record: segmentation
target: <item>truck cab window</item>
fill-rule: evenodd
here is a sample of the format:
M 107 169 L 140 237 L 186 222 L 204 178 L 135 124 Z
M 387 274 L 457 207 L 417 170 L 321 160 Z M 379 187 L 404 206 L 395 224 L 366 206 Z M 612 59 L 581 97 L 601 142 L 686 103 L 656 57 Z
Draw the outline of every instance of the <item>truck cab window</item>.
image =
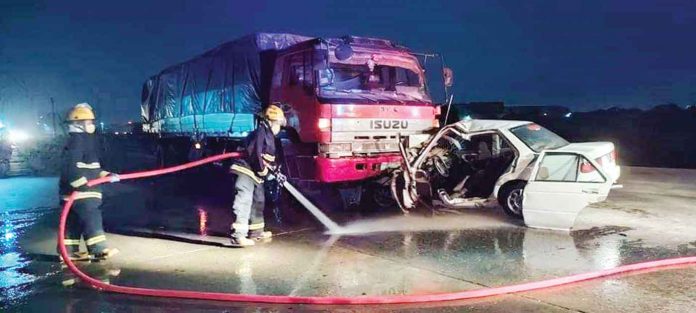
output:
M 287 59 L 286 67 L 288 75 L 288 86 L 296 86 L 300 84 L 304 79 L 303 58 L 303 54 L 300 53 L 291 55 Z
M 312 51 L 306 51 L 304 52 L 298 53 L 288 56 L 287 59 L 285 68 L 288 74 L 288 86 L 298 86 L 311 87 L 313 83 Z

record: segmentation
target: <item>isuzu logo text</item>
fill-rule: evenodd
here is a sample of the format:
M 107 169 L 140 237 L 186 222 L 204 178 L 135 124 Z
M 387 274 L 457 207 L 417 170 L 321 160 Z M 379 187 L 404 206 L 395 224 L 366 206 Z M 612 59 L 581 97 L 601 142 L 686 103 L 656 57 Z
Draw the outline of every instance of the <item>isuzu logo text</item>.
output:
M 370 123 L 370 128 L 373 129 L 404 129 L 408 128 L 408 121 L 404 120 L 401 121 L 397 120 L 371 120 Z

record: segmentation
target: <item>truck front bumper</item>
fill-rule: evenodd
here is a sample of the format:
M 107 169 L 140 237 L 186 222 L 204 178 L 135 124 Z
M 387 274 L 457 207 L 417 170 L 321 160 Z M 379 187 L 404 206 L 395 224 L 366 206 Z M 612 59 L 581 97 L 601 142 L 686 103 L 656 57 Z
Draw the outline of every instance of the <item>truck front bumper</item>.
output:
M 377 176 L 390 168 L 397 168 L 401 166 L 402 159 L 399 154 L 389 154 L 372 157 L 357 157 L 329 158 L 321 156 L 317 157 L 316 161 L 317 177 L 317 181 L 330 183 L 337 182 L 355 181 Z

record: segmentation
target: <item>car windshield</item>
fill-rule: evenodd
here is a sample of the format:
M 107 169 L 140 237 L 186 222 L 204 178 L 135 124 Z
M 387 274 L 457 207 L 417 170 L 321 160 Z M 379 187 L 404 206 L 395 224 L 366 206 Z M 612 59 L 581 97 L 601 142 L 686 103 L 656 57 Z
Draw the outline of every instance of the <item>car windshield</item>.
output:
M 350 64 L 332 63 L 330 68 L 319 72 L 319 83 L 321 91 L 324 95 L 346 93 L 370 94 L 380 98 L 387 98 L 403 100 L 422 100 L 426 98 L 424 89 L 418 74 L 411 70 L 405 68 L 383 65 L 374 65 L 372 71 L 368 65 L 358 65 Z
M 509 129 L 513 134 L 527 145 L 531 149 L 536 152 L 540 152 L 547 149 L 556 149 L 567 145 L 570 143 L 551 131 L 537 124 L 529 124 Z

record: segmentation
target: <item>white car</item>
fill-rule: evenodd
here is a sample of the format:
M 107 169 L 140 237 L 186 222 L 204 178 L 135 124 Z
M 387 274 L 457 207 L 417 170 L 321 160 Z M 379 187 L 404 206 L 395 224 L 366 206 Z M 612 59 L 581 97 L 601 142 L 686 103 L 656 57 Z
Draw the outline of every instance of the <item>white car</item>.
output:
M 407 140 L 401 143 L 401 149 L 405 162 L 401 170 L 395 171 L 391 185 L 392 193 L 402 210 L 407 212 L 420 204 L 431 207 L 462 208 L 477 206 L 496 198 L 508 215 L 524 219 L 526 226 L 538 228 L 570 230 L 579 212 L 590 203 L 604 201 L 620 176 L 620 168 L 617 164 L 614 143 L 608 142 L 570 143 L 556 134 L 532 122 L 500 120 L 465 120 L 444 127 L 436 134 L 414 147 Z

